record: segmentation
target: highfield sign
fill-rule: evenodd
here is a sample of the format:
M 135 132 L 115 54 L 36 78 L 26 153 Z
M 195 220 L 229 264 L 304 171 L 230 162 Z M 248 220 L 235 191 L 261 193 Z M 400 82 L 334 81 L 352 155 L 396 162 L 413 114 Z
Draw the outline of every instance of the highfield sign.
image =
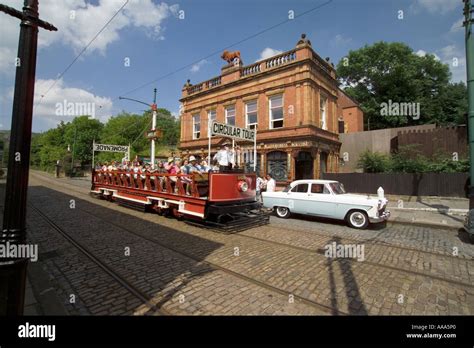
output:
M 255 130 L 248 129 L 246 128 L 242 128 L 226 124 L 222 124 L 214 121 L 211 125 L 211 134 L 216 136 L 220 136 L 229 137 L 235 139 L 239 139 L 249 141 L 254 141 L 256 134 Z
M 128 152 L 129 148 L 129 146 L 118 145 L 98 144 L 94 144 L 94 146 L 93 151 L 97 151 L 114 152 Z

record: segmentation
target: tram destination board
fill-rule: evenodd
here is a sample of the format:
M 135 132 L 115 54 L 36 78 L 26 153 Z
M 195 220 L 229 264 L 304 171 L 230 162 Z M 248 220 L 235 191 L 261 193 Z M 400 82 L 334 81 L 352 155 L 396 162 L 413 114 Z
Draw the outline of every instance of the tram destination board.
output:
M 211 125 L 211 129 L 212 135 L 219 136 L 224 136 L 236 139 L 239 139 L 249 141 L 254 141 L 256 134 L 255 130 L 245 129 L 247 128 L 242 128 L 227 124 L 222 124 L 214 121 Z
M 118 145 L 98 144 L 94 144 L 94 146 L 93 151 L 97 151 L 114 152 L 128 152 L 129 146 L 122 145 Z

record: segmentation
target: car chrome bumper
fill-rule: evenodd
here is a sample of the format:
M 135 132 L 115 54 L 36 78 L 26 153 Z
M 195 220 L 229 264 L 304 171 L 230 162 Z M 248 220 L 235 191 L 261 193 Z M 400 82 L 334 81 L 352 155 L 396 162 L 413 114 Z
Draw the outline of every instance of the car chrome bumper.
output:
M 370 224 L 371 223 L 378 223 L 383 222 L 389 219 L 390 215 L 391 215 L 390 211 L 386 210 L 378 217 L 369 217 Z

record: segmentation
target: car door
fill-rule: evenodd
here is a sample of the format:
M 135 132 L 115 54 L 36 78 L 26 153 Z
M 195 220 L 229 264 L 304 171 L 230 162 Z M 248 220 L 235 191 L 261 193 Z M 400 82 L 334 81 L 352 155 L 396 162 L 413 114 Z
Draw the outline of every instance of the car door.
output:
M 292 187 L 287 194 L 288 200 L 288 207 L 291 212 L 301 214 L 306 214 L 306 202 L 308 197 L 309 183 L 301 183 Z
M 312 215 L 326 217 L 334 217 L 336 208 L 333 195 L 330 189 L 326 184 L 320 183 L 312 183 L 309 191 L 307 195 L 307 214 Z

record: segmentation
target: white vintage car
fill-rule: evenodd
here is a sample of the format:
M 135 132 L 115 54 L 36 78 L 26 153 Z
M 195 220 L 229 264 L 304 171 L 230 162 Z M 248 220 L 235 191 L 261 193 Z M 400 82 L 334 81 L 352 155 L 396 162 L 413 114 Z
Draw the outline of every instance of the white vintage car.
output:
M 387 199 L 383 197 L 383 192 L 381 191 L 378 198 L 371 198 L 367 195 L 353 194 L 346 193 L 342 184 L 336 181 L 326 180 L 298 180 L 293 182 L 282 191 L 276 192 L 263 192 L 262 194 L 264 207 L 273 209 L 278 217 L 283 218 L 287 218 L 293 213 L 317 216 L 341 220 L 345 220 L 352 228 L 362 229 L 367 227 L 369 223 L 376 223 L 385 221 L 390 217 L 390 212 L 386 210 Z

